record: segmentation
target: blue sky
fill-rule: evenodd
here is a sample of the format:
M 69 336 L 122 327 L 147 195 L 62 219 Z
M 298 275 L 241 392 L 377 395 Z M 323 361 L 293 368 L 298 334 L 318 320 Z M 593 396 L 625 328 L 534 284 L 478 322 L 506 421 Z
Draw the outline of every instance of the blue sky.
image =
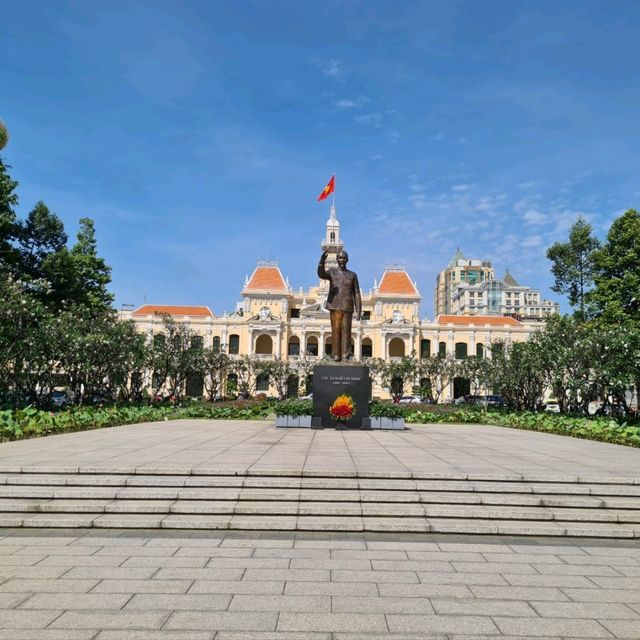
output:
M 125 2 L 48 2 L 25 0 L 3 6 L 0 27 L 0 114 L 12 136 L 3 158 L 20 184 L 20 214 L 24 215 L 42 198 L 74 234 L 81 216 L 95 218 L 100 252 L 111 266 L 116 303 L 207 304 L 218 314 L 234 308 L 247 273 L 251 273 L 258 258 L 276 259 L 294 287 L 312 285 L 329 206 L 315 199 L 333 172 L 337 174 L 336 201 L 344 242 L 366 291 L 389 263 L 404 262 L 423 294 L 423 313 L 432 317 L 432 292 L 436 274 L 460 246 L 466 256 L 492 260 L 500 277 L 508 265 L 516 278 L 555 300 L 545 248 L 561 239 L 579 214 L 587 218 L 602 237 L 613 219 L 628 207 L 640 207 L 640 3 L 633 0 L 568 1 L 319 2 Z

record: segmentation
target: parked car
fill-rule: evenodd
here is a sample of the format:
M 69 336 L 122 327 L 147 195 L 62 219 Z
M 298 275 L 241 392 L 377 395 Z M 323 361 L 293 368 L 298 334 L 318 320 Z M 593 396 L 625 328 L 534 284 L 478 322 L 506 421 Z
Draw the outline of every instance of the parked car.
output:
M 74 396 L 73 392 L 66 390 L 54 390 L 49 393 L 48 397 L 48 401 L 49 405 L 52 409 L 63 409 L 73 404 L 74 400 Z
M 623 404 L 619 403 L 610 403 L 605 406 L 603 411 L 605 415 L 612 416 L 625 416 L 627 413 L 627 409 Z
M 544 409 L 545 412 L 554 413 L 560 413 L 560 407 L 558 403 L 556 402 L 549 402 L 545 404 Z
M 313 392 L 310 393 L 306 395 L 301 397 L 300 400 L 313 400 Z
M 407 395 L 409 396 L 404 396 L 399 399 L 398 403 L 401 404 L 422 404 L 423 402 L 422 398 L 420 396 L 414 395 Z
M 483 397 L 481 403 L 488 407 L 499 408 L 506 407 L 506 403 L 503 397 L 499 395 L 487 395 Z
M 107 405 L 113 404 L 113 398 L 109 394 L 105 392 L 106 393 L 96 393 L 91 396 L 91 402 L 92 406 L 99 408 L 103 407 Z
M 478 403 L 481 397 L 482 396 L 473 395 L 467 394 L 469 395 L 463 395 L 458 397 L 454 399 L 453 403 L 457 405 L 464 404 L 471 404 Z

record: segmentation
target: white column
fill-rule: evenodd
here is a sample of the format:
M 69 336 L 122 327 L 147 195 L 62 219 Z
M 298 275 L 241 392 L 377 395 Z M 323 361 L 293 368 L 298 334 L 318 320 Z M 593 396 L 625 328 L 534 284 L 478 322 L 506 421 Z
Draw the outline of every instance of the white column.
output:
M 280 358 L 281 354 L 281 339 L 282 335 L 280 330 L 279 328 L 276 332 L 276 343 L 275 354 L 276 358 Z
M 325 347 L 325 334 L 323 329 L 320 333 L 320 335 L 318 347 L 318 358 L 320 358 L 324 357 Z
M 361 359 L 362 339 L 362 333 L 361 329 L 357 329 L 356 333 L 355 346 L 355 352 L 354 356 L 357 360 Z
M 249 355 L 250 357 L 253 353 L 253 330 L 249 330 L 248 336 L 249 336 L 248 356 Z

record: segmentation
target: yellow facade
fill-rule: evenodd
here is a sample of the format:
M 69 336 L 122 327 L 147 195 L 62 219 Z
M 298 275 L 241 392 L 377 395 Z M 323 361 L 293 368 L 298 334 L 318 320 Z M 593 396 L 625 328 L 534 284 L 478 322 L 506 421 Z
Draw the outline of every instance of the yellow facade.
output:
M 132 318 L 140 331 L 152 336 L 161 330 L 163 313 L 171 315 L 175 320 L 188 323 L 191 331 L 203 337 L 204 346 L 221 349 L 233 356 L 253 356 L 263 359 L 281 359 L 289 361 L 292 365 L 319 361 L 331 352 L 331 330 L 328 311 L 324 307 L 328 292 L 328 283 L 322 280 L 308 289 L 294 289 L 283 276 L 276 261 L 259 261 L 251 276 L 247 278 L 241 293 L 242 301 L 234 313 L 218 316 L 205 306 L 186 307 L 146 305 L 131 312 L 123 312 L 123 318 Z M 403 265 L 390 265 L 368 291 L 361 281 L 363 319 L 353 321 L 352 334 L 354 359 L 380 358 L 386 361 L 414 354 L 418 358 L 438 354 L 490 354 L 489 344 L 498 340 L 509 342 L 524 341 L 543 325 L 539 322 L 521 322 L 511 317 L 446 315 L 441 313 L 433 320 L 421 319 L 419 315 L 421 296 L 416 282 L 411 279 Z M 321 247 L 329 252 L 328 264 L 335 263 L 335 255 L 342 247 L 339 224 L 333 206 Z M 454 391 L 451 383 L 440 400 L 452 400 Z M 387 391 L 375 386 L 372 393 L 376 397 L 388 397 Z

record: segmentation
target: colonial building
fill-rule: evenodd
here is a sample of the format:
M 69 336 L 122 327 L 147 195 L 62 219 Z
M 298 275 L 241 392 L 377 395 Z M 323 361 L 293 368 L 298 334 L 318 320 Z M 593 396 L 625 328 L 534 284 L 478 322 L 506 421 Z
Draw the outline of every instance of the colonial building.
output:
M 170 314 L 176 321 L 186 322 L 194 333 L 201 336 L 204 346 L 223 350 L 231 355 L 250 355 L 258 358 L 314 361 L 332 353 L 332 338 L 328 311 L 324 307 L 328 293 L 328 282 L 321 280 L 313 287 L 294 289 L 275 261 L 258 261 L 251 275 L 246 278 L 241 293 L 242 299 L 232 314 L 216 315 L 206 306 L 145 305 L 132 311 L 123 312 L 123 317 L 132 319 L 140 330 L 151 337 L 162 330 L 162 314 Z M 491 342 L 499 341 L 525 341 L 539 326 L 502 315 L 461 315 L 440 313 L 434 320 L 420 319 L 419 314 L 421 295 L 417 285 L 403 264 L 389 265 L 368 290 L 362 284 L 362 321 L 353 321 L 352 341 L 355 358 L 381 358 L 387 361 L 413 354 L 422 359 L 438 354 L 461 358 L 470 355 L 489 356 Z M 335 260 L 335 255 L 342 247 L 339 224 L 333 207 L 321 246 L 330 253 L 328 263 Z M 484 263 L 476 270 L 478 283 L 495 282 L 488 276 L 494 272 Z M 442 399 L 452 399 L 458 392 L 452 383 Z M 257 390 L 273 393 L 267 381 L 262 381 Z M 374 386 L 373 396 L 386 397 L 386 391 Z M 471 284 L 472 275 L 465 275 Z
M 541 292 L 519 284 L 508 270 L 502 279 L 496 279 L 491 261 L 466 260 L 459 248 L 448 266 L 437 275 L 434 296 L 434 307 L 436 317 L 440 314 L 469 315 L 491 315 L 508 316 L 525 321 L 540 321 L 559 311 L 558 303 L 548 300 L 541 300 Z

